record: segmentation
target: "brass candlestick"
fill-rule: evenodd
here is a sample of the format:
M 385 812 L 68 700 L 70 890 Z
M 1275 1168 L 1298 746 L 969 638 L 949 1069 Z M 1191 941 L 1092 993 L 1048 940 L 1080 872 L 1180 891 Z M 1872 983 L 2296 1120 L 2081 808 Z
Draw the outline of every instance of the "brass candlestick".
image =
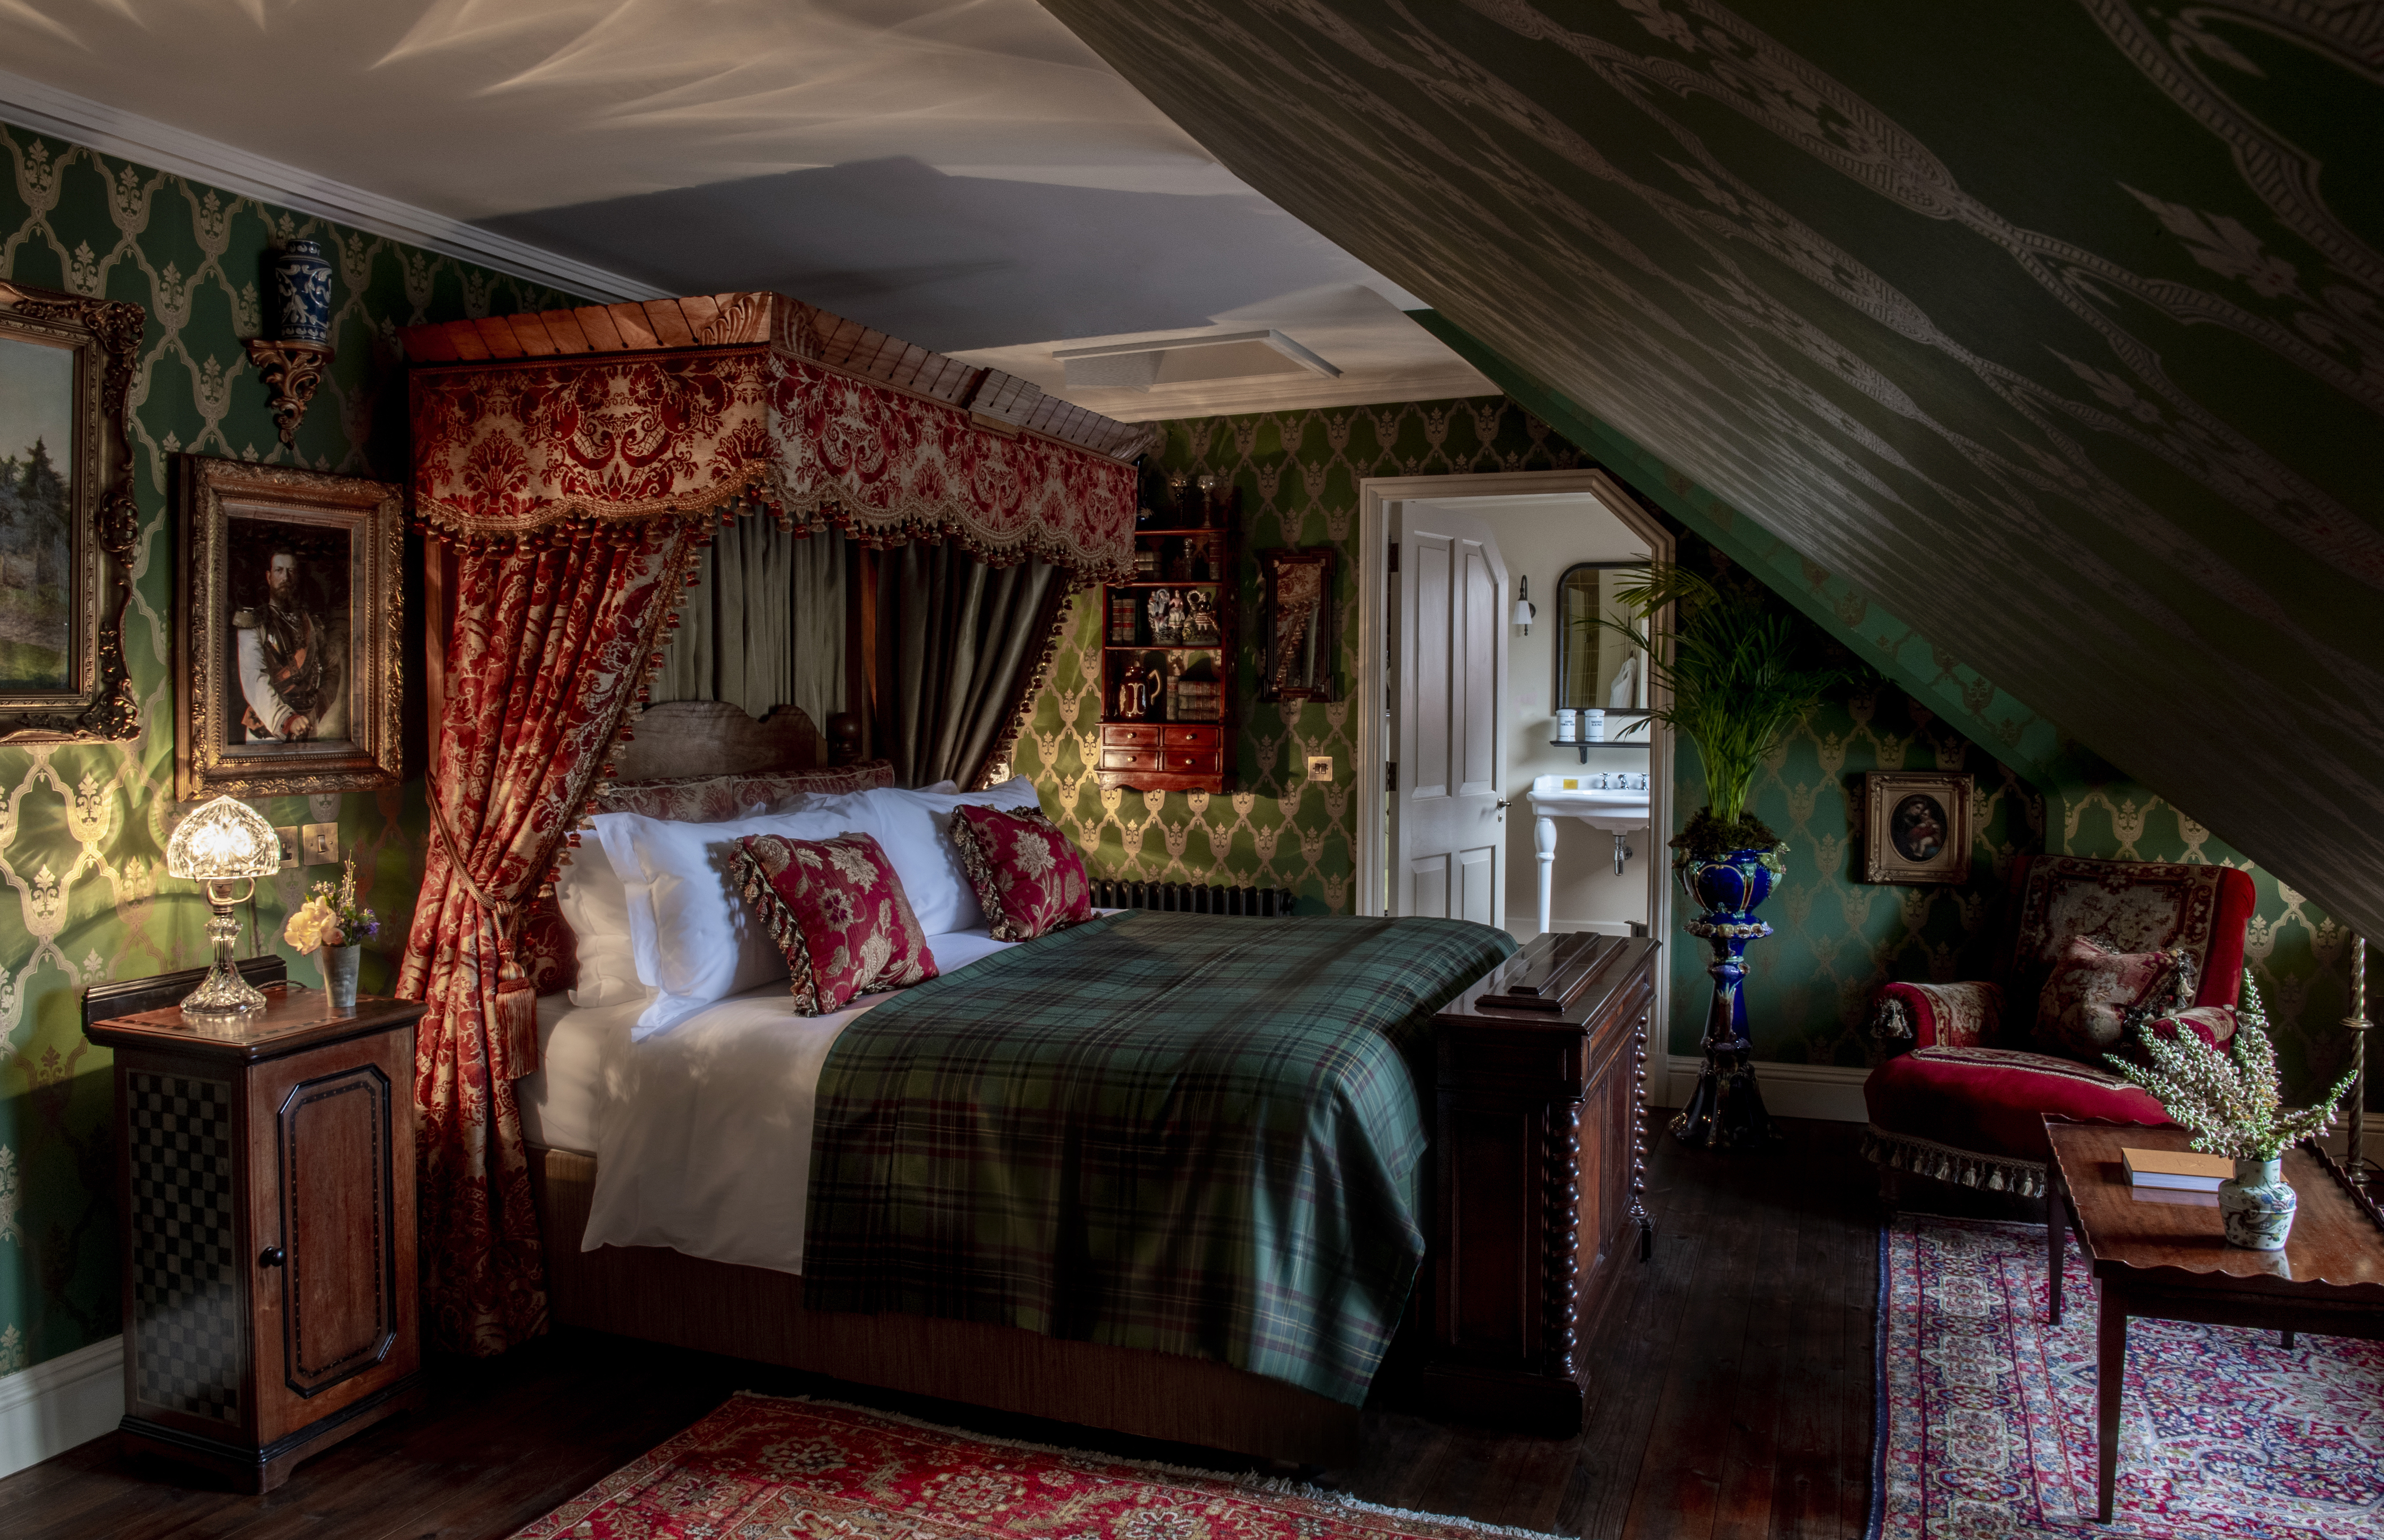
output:
M 2366 1093 L 2365 1038 L 2372 1026 L 2367 1017 L 2365 996 L 2365 941 L 2355 934 L 2352 938 L 2352 1009 L 2342 1025 L 2351 1032 L 2353 1078 L 2347 1121 L 2347 1146 L 2344 1170 L 2354 1183 L 2371 1184 L 2384 1170 L 2365 1157 L 2364 1145 Z

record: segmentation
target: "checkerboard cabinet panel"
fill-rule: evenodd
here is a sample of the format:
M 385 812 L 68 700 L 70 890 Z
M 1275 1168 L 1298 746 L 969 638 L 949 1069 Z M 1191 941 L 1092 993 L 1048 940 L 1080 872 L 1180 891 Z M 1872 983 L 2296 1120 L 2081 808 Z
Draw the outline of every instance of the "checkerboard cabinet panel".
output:
M 113 1051 L 123 1223 L 127 1447 L 214 1469 L 255 1492 L 279 1486 L 294 1464 L 417 1400 L 420 1390 L 412 1074 L 417 1003 L 367 999 L 338 1013 L 322 992 L 288 985 L 278 959 L 242 964 L 268 1006 L 228 1025 L 185 1022 L 176 1004 L 200 972 L 94 987 L 84 1000 L 85 1036 Z

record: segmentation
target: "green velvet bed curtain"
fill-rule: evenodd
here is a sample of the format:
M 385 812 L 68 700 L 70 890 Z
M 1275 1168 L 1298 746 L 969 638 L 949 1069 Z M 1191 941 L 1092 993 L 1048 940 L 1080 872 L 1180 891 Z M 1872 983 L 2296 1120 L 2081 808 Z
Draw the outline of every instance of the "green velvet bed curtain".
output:
M 722 528 L 706 551 L 680 609 L 682 624 L 666 646 L 651 689 L 652 701 L 712 700 L 734 703 L 758 719 L 780 703 L 799 706 L 823 733 L 831 714 L 845 709 L 847 540 L 833 528 L 799 537 L 766 517 L 750 517 Z
M 999 568 L 981 562 L 957 544 L 912 544 L 875 553 L 875 671 L 866 730 L 875 751 L 893 761 L 898 785 L 919 787 L 949 779 L 969 788 L 982 784 L 1007 760 L 1024 698 L 1035 683 L 1064 607 L 1068 587 L 1059 567 L 1032 560 Z

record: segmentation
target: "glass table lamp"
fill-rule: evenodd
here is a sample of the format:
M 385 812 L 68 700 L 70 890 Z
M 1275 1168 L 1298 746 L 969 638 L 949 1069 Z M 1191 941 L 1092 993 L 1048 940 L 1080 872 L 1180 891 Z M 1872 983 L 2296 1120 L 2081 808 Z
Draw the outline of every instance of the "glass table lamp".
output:
M 279 844 L 273 826 L 253 808 L 229 796 L 220 796 L 203 805 L 176 826 L 167 847 L 167 866 L 170 876 L 202 883 L 214 913 L 205 929 L 214 950 L 212 967 L 196 989 L 180 1002 L 185 1015 L 205 1018 L 234 1016 L 265 1006 L 265 997 L 241 975 L 233 962 L 233 949 L 240 928 L 232 907 L 253 894 L 255 878 L 279 871 Z M 244 880 L 248 888 L 235 892 L 232 885 Z

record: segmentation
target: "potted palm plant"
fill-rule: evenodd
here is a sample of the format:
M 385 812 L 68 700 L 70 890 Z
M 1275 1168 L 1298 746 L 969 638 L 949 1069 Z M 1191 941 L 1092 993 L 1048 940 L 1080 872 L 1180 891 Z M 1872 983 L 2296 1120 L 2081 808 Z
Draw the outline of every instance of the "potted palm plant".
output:
M 1644 650 L 1657 690 L 1648 719 L 1672 727 L 1695 745 L 1708 799 L 1673 839 L 1675 875 L 1700 911 L 1684 927 L 1712 948 L 1714 989 L 1696 1090 L 1670 1125 L 1675 1136 L 1695 1146 L 1735 1148 L 1767 1143 L 1773 1136 L 1752 1068 L 1743 989 L 1745 945 L 1772 932 L 1752 914 L 1784 876 L 1785 842 L 1745 806 L 1765 757 L 1844 674 L 1840 668 L 1801 666 L 1805 638 L 1800 621 L 1753 598 L 1727 595 L 1705 576 L 1673 563 L 1649 563 L 1615 592 L 1633 622 L 1596 617 L 1592 623 L 1617 631 Z M 1670 632 L 1653 636 L 1652 621 L 1669 606 L 1675 612 Z

